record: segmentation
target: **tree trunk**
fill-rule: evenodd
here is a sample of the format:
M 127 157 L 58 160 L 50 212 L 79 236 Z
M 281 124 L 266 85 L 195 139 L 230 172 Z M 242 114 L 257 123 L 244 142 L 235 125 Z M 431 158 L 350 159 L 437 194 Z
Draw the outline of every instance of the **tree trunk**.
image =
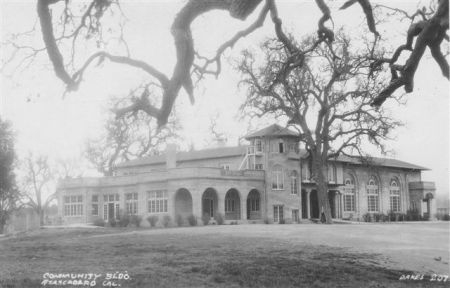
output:
M 332 224 L 332 219 L 330 205 L 328 198 L 328 188 L 327 177 L 328 173 L 327 169 L 326 160 L 322 159 L 320 155 L 312 153 L 313 167 L 314 170 L 315 180 L 317 187 L 317 191 L 319 208 L 321 223 Z
M 40 223 L 40 226 L 43 226 L 44 224 L 44 211 L 43 209 L 39 209 L 38 211 Z

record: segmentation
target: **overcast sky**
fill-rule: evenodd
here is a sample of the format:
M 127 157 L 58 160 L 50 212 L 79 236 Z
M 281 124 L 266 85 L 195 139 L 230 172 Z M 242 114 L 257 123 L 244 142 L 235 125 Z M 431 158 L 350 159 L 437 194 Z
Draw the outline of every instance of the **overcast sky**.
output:
M 86 139 L 99 134 L 104 122 L 107 98 L 124 95 L 146 76 L 134 70 L 107 64 L 100 68 L 90 69 L 78 92 L 62 97 L 63 86 L 53 73 L 46 57 L 41 57 L 30 70 L 16 71 L 12 78 L 2 74 L 0 110 L 1 116 L 11 121 L 17 133 L 17 147 L 20 157 L 30 151 L 47 154 L 54 158 L 77 158 L 81 155 Z M 449 97 L 448 82 L 442 77 L 438 67 L 427 52 L 416 73 L 414 92 L 407 96 L 408 102 L 405 107 L 391 101 L 386 103 L 396 118 L 407 125 L 394 132 L 396 139 L 387 146 L 395 152 L 390 157 L 427 167 L 432 170 L 423 173 L 423 180 L 436 181 L 438 195 L 449 195 Z M 255 47 L 265 38 L 274 34 L 272 25 L 268 19 L 264 27 L 225 53 L 224 68 L 219 80 L 209 79 L 202 82 L 195 92 L 196 104 L 191 106 L 185 94 L 181 92 L 177 104 L 177 112 L 183 126 L 182 133 L 187 143 L 193 143 L 197 149 L 204 148 L 209 138 L 208 124 L 212 116 L 219 115 L 218 128 L 229 136 L 228 145 L 236 145 L 239 137 L 247 131 L 249 124 L 238 120 L 238 108 L 245 98 L 245 90 L 238 88 L 239 76 L 228 64 L 227 59 L 234 59 L 243 48 Z M 173 40 L 169 31 L 174 16 L 185 1 L 126 1 L 121 5 L 129 20 L 125 28 L 125 37 L 133 57 L 144 60 L 170 75 L 175 61 Z M 244 22 L 232 20 L 226 12 L 213 12 L 200 17 L 192 27 L 196 48 L 203 54 L 211 55 L 220 44 L 231 37 L 237 30 L 245 27 L 256 17 L 257 13 Z M 280 15 L 286 30 L 299 37 L 316 31 L 320 12 L 313 1 L 293 1 L 278 1 Z M 29 30 L 36 21 L 35 1 L 6 1 L 1 2 L 1 36 L 4 41 L 10 34 Z M 335 29 L 342 26 L 357 33 L 365 23 L 359 5 L 343 11 L 336 10 L 343 1 L 331 1 Z M 405 29 L 400 25 L 379 27 L 379 31 L 389 37 L 393 45 L 404 43 Z M 417 1 L 398 1 L 389 1 L 390 5 L 413 11 L 417 8 Z M 38 48 L 43 46 L 40 33 L 34 33 L 33 42 Z M 252 128 L 260 128 L 269 123 L 262 121 L 253 123 Z M 87 56 L 80 52 L 79 61 Z M 7 56 L 2 49 L 2 60 Z

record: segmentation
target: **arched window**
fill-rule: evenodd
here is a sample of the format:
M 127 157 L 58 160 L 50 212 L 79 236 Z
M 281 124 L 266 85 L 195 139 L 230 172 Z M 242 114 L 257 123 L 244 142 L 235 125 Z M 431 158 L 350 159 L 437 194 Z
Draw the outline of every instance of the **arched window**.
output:
M 298 174 L 296 170 L 293 170 L 290 175 L 291 193 L 293 195 L 297 195 L 298 193 Z
M 274 167 L 273 165 L 272 176 L 272 186 L 273 190 L 283 190 L 284 188 L 283 170 L 281 166 L 279 165 L 275 165 Z
M 333 164 L 328 164 L 328 179 L 329 183 L 336 183 L 336 166 Z
M 367 187 L 368 201 L 368 212 L 378 212 L 379 210 L 379 192 L 378 183 L 377 179 L 373 176 L 371 176 L 368 183 Z
M 398 181 L 396 180 L 398 179 L 392 179 L 390 185 L 390 210 L 393 212 L 400 212 L 400 186 Z
M 356 194 L 354 177 L 352 175 L 348 174 L 346 174 L 344 182 L 345 184 L 343 197 L 344 203 L 344 212 L 355 212 L 355 194 Z

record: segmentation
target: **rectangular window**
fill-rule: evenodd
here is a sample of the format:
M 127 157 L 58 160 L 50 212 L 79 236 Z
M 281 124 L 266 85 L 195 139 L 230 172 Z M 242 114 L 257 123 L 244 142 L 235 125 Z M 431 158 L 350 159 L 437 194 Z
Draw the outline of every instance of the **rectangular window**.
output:
M 279 149 L 279 153 L 284 153 L 284 143 L 282 142 L 281 141 L 278 145 Z
M 300 222 L 299 221 L 299 210 L 297 209 L 293 209 L 292 212 L 292 221 L 296 223 Z
M 343 195 L 344 199 L 344 212 L 354 212 L 355 210 L 355 196 L 352 194 L 345 194 Z
M 83 199 L 82 195 L 76 195 L 72 196 L 68 196 L 64 197 L 65 202 L 64 203 L 64 216 L 82 216 L 83 214 Z
M 255 164 L 255 170 L 263 170 L 263 164 Z
M 377 212 L 379 211 L 378 200 L 378 195 L 368 195 L 368 212 Z
M 283 216 L 283 206 L 281 205 L 275 205 L 274 208 L 274 222 L 279 222 L 284 219 Z
M 99 211 L 98 206 L 98 204 L 92 204 L 92 213 L 91 211 L 92 216 L 98 216 Z
M 262 144 L 261 139 L 255 139 L 255 146 L 256 152 L 262 152 Z
M 298 184 L 297 177 L 295 176 L 291 176 L 291 194 L 293 195 L 297 195 L 298 193 Z
M 156 190 L 152 191 L 148 191 L 147 193 L 148 201 L 148 213 L 167 213 L 168 211 L 168 200 L 167 191 L 165 190 Z
M 223 164 L 220 164 L 220 168 L 224 169 L 225 170 L 230 170 L 230 164 L 225 163 L 221 163 Z
M 136 215 L 138 212 L 138 193 L 134 192 L 135 193 L 129 193 L 125 194 L 126 204 L 126 214 L 131 215 Z
M 399 195 L 391 195 L 390 198 L 390 210 L 394 212 L 400 212 L 400 199 Z

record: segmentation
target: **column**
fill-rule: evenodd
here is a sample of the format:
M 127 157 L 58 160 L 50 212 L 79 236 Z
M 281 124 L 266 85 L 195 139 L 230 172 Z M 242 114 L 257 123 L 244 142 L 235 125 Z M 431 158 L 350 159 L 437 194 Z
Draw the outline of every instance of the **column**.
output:
M 310 205 L 310 196 L 311 190 L 307 190 L 306 193 L 307 191 L 307 211 L 306 215 L 307 213 L 307 218 L 310 219 L 311 217 L 310 210 L 311 212 Z
M 241 199 L 240 200 L 240 209 L 241 213 L 240 216 L 240 220 L 247 220 L 247 195 L 242 195 Z

